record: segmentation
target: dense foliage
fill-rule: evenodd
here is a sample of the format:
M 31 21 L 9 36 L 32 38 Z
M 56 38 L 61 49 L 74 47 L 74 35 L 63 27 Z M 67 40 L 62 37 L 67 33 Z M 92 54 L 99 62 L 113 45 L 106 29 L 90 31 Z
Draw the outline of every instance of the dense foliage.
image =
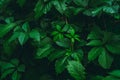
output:
M 120 80 L 120 22 L 120 0 L 0 0 L 0 80 Z

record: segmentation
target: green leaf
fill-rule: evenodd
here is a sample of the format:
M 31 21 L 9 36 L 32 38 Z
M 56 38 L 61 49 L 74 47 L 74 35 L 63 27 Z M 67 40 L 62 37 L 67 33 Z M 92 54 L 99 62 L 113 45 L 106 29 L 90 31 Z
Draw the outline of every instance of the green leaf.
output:
M 17 0 L 17 4 L 18 3 L 20 7 L 23 7 L 26 1 L 27 0 Z
M 2 68 L 1 71 L 3 71 L 7 69 L 14 68 L 16 66 L 8 62 L 2 61 L 0 61 L 0 67 Z
M 64 13 L 64 12 L 67 8 L 67 6 L 65 2 L 67 1 L 65 0 L 54 0 L 53 3 L 56 9 L 62 14 Z
M 115 70 L 111 72 L 109 72 L 110 75 L 116 77 L 120 78 L 120 70 Z
M 77 61 L 69 61 L 68 64 L 67 69 L 71 76 L 75 78 L 75 80 L 85 80 L 85 70 L 84 72 L 85 69 L 81 63 Z
M 81 61 L 83 58 L 83 52 L 84 54 L 83 50 L 79 49 L 77 51 L 73 52 L 71 56 L 74 60 L 79 61 Z
M 42 16 L 42 15 L 47 13 L 49 10 L 50 12 L 50 10 L 52 7 L 52 1 L 48 2 L 49 3 L 44 3 L 44 1 L 40 0 L 38 0 L 38 1 L 35 6 L 34 10 L 35 14 L 35 18 L 37 19 Z
M 102 46 L 102 44 L 103 44 L 101 40 L 91 40 L 88 44 L 87 42 L 87 46 Z
M 38 30 L 34 29 L 29 33 L 30 38 L 34 39 L 34 40 L 39 42 L 40 40 L 40 34 Z
M 24 66 L 23 64 L 19 66 L 18 69 L 19 72 L 25 72 L 25 64 Z
M 50 47 L 52 46 L 48 44 L 48 45 L 43 46 L 45 47 L 39 48 L 38 49 L 36 55 L 37 60 L 38 59 L 41 59 L 47 57 L 51 52 L 52 50 L 53 52 L 53 48 Z
M 29 30 L 29 24 L 30 23 L 26 22 L 22 25 L 22 29 L 26 32 L 30 31 Z
M 101 54 L 98 59 L 99 64 L 105 69 L 109 69 L 110 68 L 113 61 L 113 57 L 108 54 L 105 49 L 103 49 Z
M 114 43 L 110 44 L 107 44 L 106 47 L 108 51 L 114 54 L 120 54 L 120 46 L 118 42 L 118 44 Z
M 56 29 L 59 31 L 61 31 L 61 26 L 60 25 L 56 25 Z
M 90 0 L 74 0 L 74 3 L 79 6 L 86 7 L 88 5 L 88 1 Z
M 90 35 L 89 33 L 87 39 L 101 39 L 102 38 L 101 31 L 99 27 L 93 27 L 91 33 L 90 31 Z
M 112 76 L 108 76 L 103 79 L 101 80 L 118 80 L 120 79 Z
M 55 62 L 55 69 L 57 74 L 58 74 L 62 73 L 65 69 L 66 67 L 66 63 L 67 57 L 59 59 Z
M 1 25 L 0 26 L 0 38 L 4 37 L 4 36 L 16 26 L 16 23 L 9 23 L 11 24 Z
M 10 43 L 19 37 L 20 33 L 21 32 L 16 32 L 9 38 L 8 42 Z
M 12 80 L 20 80 L 21 74 L 20 76 L 20 72 L 19 74 L 16 70 L 12 75 Z
M 9 69 L 5 71 L 4 71 L 1 76 L 0 79 L 1 80 L 5 79 L 6 77 L 14 71 L 14 69 Z
M 117 13 L 118 9 L 119 9 L 119 5 L 114 5 L 116 6 L 104 6 L 103 9 L 104 12 L 114 14 L 112 13 Z
M 88 60 L 91 61 L 95 60 L 101 53 L 101 52 L 103 48 L 101 47 L 95 47 L 91 49 L 88 53 Z
M 42 16 L 43 15 L 43 11 L 42 11 L 44 6 L 43 1 L 39 0 L 38 1 L 36 4 L 34 9 L 35 13 L 35 18 L 38 18 Z
M 49 57 L 48 55 L 48 59 L 51 61 L 52 61 L 65 55 L 65 51 L 63 50 L 64 51 L 60 50 L 56 49 L 58 50 L 54 51 L 54 53 L 51 53 Z
M 17 59 L 13 59 L 9 62 L 12 64 L 16 66 L 20 65 L 19 64 L 19 60 Z
M 27 41 L 28 37 L 29 36 L 25 33 L 21 32 L 18 38 L 19 43 L 22 45 Z
M 70 43 L 69 39 L 65 38 L 62 39 L 57 41 L 56 40 L 56 44 L 61 47 L 68 48 L 70 47 Z

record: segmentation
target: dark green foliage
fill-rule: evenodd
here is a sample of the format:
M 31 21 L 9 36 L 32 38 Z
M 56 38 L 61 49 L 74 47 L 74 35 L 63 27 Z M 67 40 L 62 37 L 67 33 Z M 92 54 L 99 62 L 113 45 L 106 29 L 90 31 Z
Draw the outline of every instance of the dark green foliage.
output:
M 0 0 L 0 80 L 120 80 L 120 58 L 119 60 L 120 54 L 120 0 Z

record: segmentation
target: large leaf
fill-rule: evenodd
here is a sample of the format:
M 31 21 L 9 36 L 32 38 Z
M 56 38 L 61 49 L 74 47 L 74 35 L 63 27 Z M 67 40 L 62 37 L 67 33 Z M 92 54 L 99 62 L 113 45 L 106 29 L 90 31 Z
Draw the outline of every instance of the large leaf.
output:
M 113 61 L 113 57 L 107 53 L 105 49 L 103 49 L 101 54 L 98 59 L 99 64 L 103 67 L 103 68 L 108 69 L 110 68 Z
M 85 70 L 84 72 L 85 69 L 81 63 L 76 61 L 69 61 L 68 64 L 67 69 L 71 76 L 75 78 L 75 80 L 85 80 Z
M 91 61 L 95 60 L 101 53 L 101 52 L 103 48 L 101 47 L 95 47 L 91 49 L 88 54 L 88 60 Z

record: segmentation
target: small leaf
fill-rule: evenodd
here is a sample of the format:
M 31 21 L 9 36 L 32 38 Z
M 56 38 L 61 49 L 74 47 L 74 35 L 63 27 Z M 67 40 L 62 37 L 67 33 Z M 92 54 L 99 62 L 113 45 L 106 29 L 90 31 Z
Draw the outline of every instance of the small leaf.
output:
M 18 71 L 21 72 L 25 72 L 25 65 L 21 65 L 18 67 Z
M 26 42 L 28 38 L 27 34 L 26 34 L 22 32 L 21 32 L 18 38 L 20 44 L 22 45 Z
M 98 59 L 99 64 L 103 67 L 103 68 L 108 69 L 110 68 L 113 61 L 113 58 L 107 53 L 105 49 L 103 49 L 101 54 Z
M 75 78 L 75 80 L 85 80 L 85 70 L 84 72 L 85 69 L 81 63 L 77 61 L 69 61 L 68 64 L 67 69 L 71 76 Z
M 38 30 L 34 29 L 29 33 L 30 38 L 34 39 L 34 40 L 39 42 L 40 40 L 40 34 Z
M 22 25 L 22 29 L 26 32 L 28 32 L 29 28 L 29 24 L 30 23 L 26 22 Z

